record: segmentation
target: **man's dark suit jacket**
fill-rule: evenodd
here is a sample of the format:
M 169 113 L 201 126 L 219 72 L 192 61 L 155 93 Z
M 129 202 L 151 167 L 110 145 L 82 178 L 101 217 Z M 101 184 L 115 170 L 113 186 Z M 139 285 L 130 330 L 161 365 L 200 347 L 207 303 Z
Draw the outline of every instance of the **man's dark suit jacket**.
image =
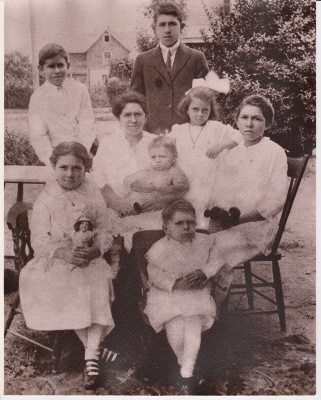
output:
M 159 133 L 165 130 L 171 130 L 172 125 L 179 124 L 187 122 L 187 118 L 179 115 L 177 111 L 178 104 L 185 92 L 191 88 L 193 79 L 204 78 L 208 72 L 208 66 L 204 54 L 181 43 L 177 50 L 172 68 L 169 75 L 162 56 L 161 50 L 159 46 L 138 55 L 135 64 L 131 81 L 131 89 L 144 95 L 147 99 L 149 111 L 147 122 L 146 130 L 153 133 Z

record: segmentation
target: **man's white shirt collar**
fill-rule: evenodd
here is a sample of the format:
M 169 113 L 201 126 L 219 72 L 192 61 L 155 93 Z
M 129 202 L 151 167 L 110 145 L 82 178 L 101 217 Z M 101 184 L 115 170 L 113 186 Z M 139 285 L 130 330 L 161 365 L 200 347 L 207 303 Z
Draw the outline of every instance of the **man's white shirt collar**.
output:
M 165 63 L 166 63 L 167 55 L 169 50 L 171 51 L 172 61 L 172 65 L 173 67 L 174 60 L 177 50 L 181 43 L 181 41 L 179 38 L 176 43 L 173 46 L 169 47 L 164 46 L 161 42 L 159 42 L 160 50 L 161 48 L 163 58 Z

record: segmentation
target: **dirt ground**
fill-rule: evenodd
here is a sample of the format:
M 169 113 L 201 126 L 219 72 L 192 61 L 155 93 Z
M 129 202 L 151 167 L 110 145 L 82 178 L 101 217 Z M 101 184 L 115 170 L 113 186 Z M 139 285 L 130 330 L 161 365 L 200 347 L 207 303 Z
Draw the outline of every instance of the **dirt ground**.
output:
M 60 366 L 60 375 L 51 375 L 51 353 L 8 333 L 4 343 L 5 356 L 4 373 L 4 395 L 81 395 L 85 394 L 108 395 L 180 395 L 184 394 L 215 395 L 314 395 L 316 390 L 316 359 L 315 355 L 316 335 L 316 305 L 315 292 L 316 286 L 315 239 L 316 221 L 315 204 L 315 158 L 311 158 L 305 176 L 302 182 L 282 240 L 281 251 L 284 256 L 280 262 L 286 310 L 287 331 L 281 333 L 277 315 L 270 315 L 245 317 L 240 311 L 215 323 L 212 329 L 204 334 L 200 352 L 196 367 L 197 385 L 192 392 L 177 383 L 174 358 L 162 334 L 151 336 L 142 334 L 134 344 L 127 343 L 128 347 L 123 355 L 123 363 L 111 362 L 105 366 L 100 387 L 95 392 L 89 393 L 82 389 L 82 365 L 83 349 L 73 333 L 66 339 Z M 11 327 L 49 345 L 51 339 L 48 333 L 31 331 L 26 328 L 22 316 L 17 315 Z M 5 192 L 5 212 L 15 199 L 15 187 L 7 185 Z M 234 297 L 229 310 L 246 308 L 246 299 L 241 295 Z M 26 201 L 33 201 L 40 188 L 30 185 L 26 197 Z M 269 309 L 264 302 L 255 297 L 255 307 L 259 309 Z M 6 314 L 14 294 L 5 295 L 5 314 Z M 8 260 L 6 267 L 14 268 Z M 10 245 L 9 238 L 6 233 L 6 243 Z M 257 267 L 268 271 L 268 267 Z

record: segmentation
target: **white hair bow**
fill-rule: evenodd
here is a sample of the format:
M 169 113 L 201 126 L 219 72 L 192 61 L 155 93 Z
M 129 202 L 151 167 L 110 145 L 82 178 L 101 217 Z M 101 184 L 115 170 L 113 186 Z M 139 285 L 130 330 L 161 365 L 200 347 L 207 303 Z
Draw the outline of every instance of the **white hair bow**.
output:
M 214 71 L 209 71 L 204 80 L 204 78 L 193 79 L 192 84 L 192 88 L 197 87 L 207 87 L 213 90 L 218 92 L 227 94 L 229 92 L 230 88 L 230 84 L 228 76 L 225 77 L 221 79 L 218 76 Z M 187 90 L 186 95 L 188 92 Z

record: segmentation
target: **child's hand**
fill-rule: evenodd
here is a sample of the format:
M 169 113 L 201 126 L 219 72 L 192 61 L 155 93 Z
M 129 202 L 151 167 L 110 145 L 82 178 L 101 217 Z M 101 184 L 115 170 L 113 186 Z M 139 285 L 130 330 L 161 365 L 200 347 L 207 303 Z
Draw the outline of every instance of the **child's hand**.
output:
M 212 147 L 207 151 L 206 155 L 207 157 L 212 159 L 214 158 L 223 150 L 221 146 L 220 145 L 216 145 Z
M 63 260 L 68 263 L 74 265 L 78 267 L 84 267 L 88 266 L 89 262 L 88 259 L 83 258 L 77 256 L 73 254 L 73 250 L 67 247 L 65 248 L 61 248 L 57 249 L 54 253 L 53 258 L 57 258 Z
M 185 277 L 177 279 L 173 287 L 173 289 L 180 290 L 188 290 L 192 289 L 191 285 L 188 283 Z
M 207 282 L 207 278 L 203 271 L 202 271 L 199 269 L 189 274 L 185 277 L 186 280 L 190 285 L 192 289 L 203 289 Z
M 72 250 L 72 253 L 75 258 L 79 259 L 83 259 L 89 261 L 100 256 L 101 255 L 100 250 L 99 248 L 95 246 L 90 246 L 92 247 L 77 247 Z

